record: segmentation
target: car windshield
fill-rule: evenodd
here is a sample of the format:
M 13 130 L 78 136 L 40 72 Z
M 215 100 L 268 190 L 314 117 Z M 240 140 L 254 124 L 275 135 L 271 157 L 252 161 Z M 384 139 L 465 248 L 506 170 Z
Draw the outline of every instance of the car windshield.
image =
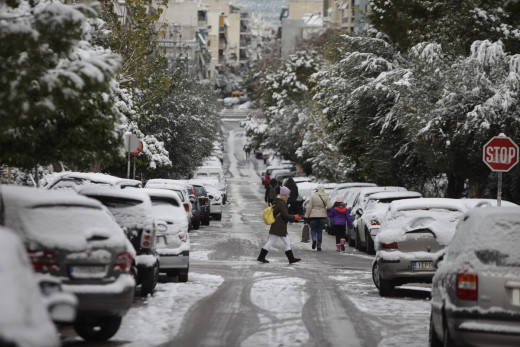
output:
M 466 227 L 463 233 L 457 233 L 453 241 L 453 247 L 450 246 L 450 253 L 457 254 L 466 255 L 473 252 L 481 262 L 487 265 L 510 266 L 520 266 L 520 254 L 517 247 L 520 243 L 520 216 L 508 215 L 506 216 L 498 215 L 487 218 L 479 221 L 470 227 Z
M 166 197 L 157 197 L 151 196 L 152 206 L 165 205 L 172 205 L 178 207 L 180 206 L 178 202 L 175 199 L 171 199 Z
M 102 196 L 97 196 L 93 195 L 95 196 L 88 196 L 95 199 L 101 202 L 101 203 L 109 208 L 123 208 L 135 206 L 143 203 L 143 201 L 135 199 L 123 198 L 118 197 Z
M 81 206 L 75 205 L 45 205 L 23 210 L 22 222 L 23 228 L 31 240 L 50 248 L 62 248 L 72 250 L 83 250 L 87 245 L 87 240 L 95 238 L 100 240 L 124 238 L 124 233 L 118 233 L 114 230 L 120 230 L 116 223 L 112 220 L 109 214 L 96 207 Z

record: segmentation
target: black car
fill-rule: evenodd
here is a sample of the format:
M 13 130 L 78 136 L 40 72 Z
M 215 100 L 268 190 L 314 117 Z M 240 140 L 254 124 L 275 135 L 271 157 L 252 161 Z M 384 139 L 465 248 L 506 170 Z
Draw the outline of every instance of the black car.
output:
M 207 192 L 205 188 L 200 184 L 190 183 L 194 189 L 196 193 L 196 197 L 199 204 L 200 220 L 202 225 L 210 225 L 210 200 Z

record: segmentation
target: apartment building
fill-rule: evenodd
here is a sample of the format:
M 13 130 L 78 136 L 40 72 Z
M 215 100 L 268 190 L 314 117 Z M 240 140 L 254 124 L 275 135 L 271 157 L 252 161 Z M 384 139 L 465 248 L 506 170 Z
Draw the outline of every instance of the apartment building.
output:
M 363 15 L 369 10 L 369 0 L 324 0 L 324 24 L 327 28 L 338 29 L 343 29 L 350 32 L 358 32 L 366 29 L 366 23 Z

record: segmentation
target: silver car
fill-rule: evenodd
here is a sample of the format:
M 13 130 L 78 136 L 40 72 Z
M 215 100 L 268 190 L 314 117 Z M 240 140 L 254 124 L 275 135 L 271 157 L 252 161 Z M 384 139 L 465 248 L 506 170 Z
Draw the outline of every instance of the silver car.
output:
M 457 344 L 476 346 L 520 346 L 520 253 L 518 249 L 520 242 L 520 207 L 484 207 L 470 210 L 458 225 L 452 241 L 444 251 L 439 253 L 437 270 L 432 282 L 432 291 L 430 333 L 430 346 L 449 346 Z
M 16 232 L 22 239 L 35 271 L 59 278 L 64 291 L 75 294 L 78 300 L 77 317 L 74 323 L 75 332 L 87 341 L 103 341 L 112 337 L 119 329 L 122 318 L 131 307 L 134 294 L 135 281 L 130 273 L 135 253 L 121 228 L 99 202 L 77 194 L 71 191 L 52 191 L 27 187 L 9 185 L 0 187 L 0 220 L 2 224 Z
M 407 283 L 430 283 L 435 271 L 433 264 L 434 254 L 447 246 L 454 234 L 456 225 L 468 207 L 459 199 L 435 198 L 418 198 L 401 200 L 392 202 L 381 223 L 381 229 L 375 240 L 376 254 L 373 264 L 372 275 L 374 283 L 379 290 L 381 297 L 390 295 L 394 287 Z

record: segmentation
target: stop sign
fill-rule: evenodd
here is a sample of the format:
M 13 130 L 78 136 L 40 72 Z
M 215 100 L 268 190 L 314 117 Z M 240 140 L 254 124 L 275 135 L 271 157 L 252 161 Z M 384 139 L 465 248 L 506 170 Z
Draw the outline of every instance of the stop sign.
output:
M 502 134 L 499 136 L 494 137 L 483 146 L 483 160 L 493 171 L 506 172 L 508 171 L 518 163 L 519 153 L 519 147 L 508 137 Z

